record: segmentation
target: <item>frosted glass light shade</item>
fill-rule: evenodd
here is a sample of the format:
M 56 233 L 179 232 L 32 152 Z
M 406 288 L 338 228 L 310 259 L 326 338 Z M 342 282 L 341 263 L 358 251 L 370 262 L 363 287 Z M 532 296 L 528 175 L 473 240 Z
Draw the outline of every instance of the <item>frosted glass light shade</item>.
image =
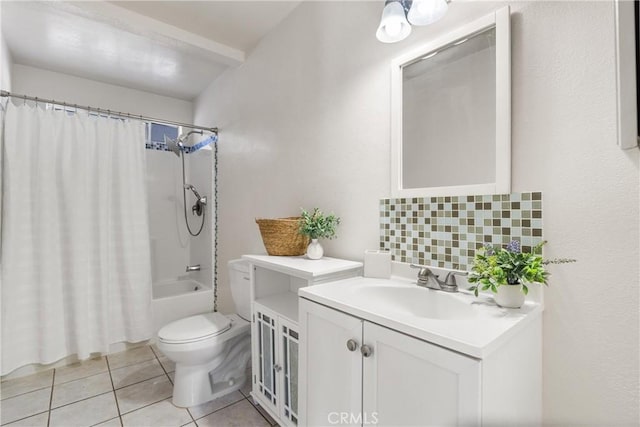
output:
M 431 24 L 442 18 L 446 13 L 448 9 L 448 4 L 446 0 L 413 0 L 413 2 L 407 16 L 408 21 L 413 25 L 422 26 Z
M 404 8 L 399 1 L 392 1 L 385 5 L 382 15 L 380 25 L 376 33 L 376 36 L 379 41 L 386 43 L 392 43 L 400 41 L 408 37 L 411 32 L 411 27 L 406 18 Z

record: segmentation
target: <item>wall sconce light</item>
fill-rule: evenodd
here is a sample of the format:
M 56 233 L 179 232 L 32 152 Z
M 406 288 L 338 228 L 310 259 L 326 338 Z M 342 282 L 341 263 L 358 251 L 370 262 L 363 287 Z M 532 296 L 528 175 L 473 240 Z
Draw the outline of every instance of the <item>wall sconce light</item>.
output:
M 378 40 L 385 43 L 392 43 L 400 41 L 408 37 L 411 32 L 411 25 L 424 26 L 435 22 L 443 17 L 447 13 L 449 0 L 386 0 L 382 15 L 381 21 L 376 34 Z

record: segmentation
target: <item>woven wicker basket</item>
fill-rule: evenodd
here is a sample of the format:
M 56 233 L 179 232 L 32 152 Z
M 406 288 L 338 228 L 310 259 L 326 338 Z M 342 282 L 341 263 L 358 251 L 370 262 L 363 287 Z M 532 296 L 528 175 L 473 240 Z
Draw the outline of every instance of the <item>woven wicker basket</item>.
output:
M 305 254 L 310 239 L 306 236 L 299 234 L 299 217 L 287 217 L 289 218 L 267 219 L 257 219 L 255 220 L 259 227 L 263 242 L 268 254 L 276 256 L 297 256 Z

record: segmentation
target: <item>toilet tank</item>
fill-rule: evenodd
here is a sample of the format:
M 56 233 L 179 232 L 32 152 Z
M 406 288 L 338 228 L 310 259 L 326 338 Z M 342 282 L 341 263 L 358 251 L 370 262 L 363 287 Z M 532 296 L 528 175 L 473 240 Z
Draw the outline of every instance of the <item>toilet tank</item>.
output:
M 242 318 L 250 322 L 251 313 L 250 290 L 250 286 L 249 265 L 247 261 L 240 259 L 228 261 L 230 283 L 230 287 L 237 314 Z

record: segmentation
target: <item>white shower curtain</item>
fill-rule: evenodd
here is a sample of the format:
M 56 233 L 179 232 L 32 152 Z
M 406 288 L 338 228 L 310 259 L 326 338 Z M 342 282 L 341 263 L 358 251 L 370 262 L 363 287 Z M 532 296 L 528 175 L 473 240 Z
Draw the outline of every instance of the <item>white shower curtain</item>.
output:
M 144 152 L 145 131 L 143 122 L 91 116 L 85 112 L 69 113 L 9 102 L 5 114 L 3 146 L 1 266 L 1 375 L 24 365 L 35 363 L 50 363 L 75 353 L 81 360 L 93 353 L 107 353 L 110 344 L 123 341 L 137 342 L 151 337 L 151 277 Z

